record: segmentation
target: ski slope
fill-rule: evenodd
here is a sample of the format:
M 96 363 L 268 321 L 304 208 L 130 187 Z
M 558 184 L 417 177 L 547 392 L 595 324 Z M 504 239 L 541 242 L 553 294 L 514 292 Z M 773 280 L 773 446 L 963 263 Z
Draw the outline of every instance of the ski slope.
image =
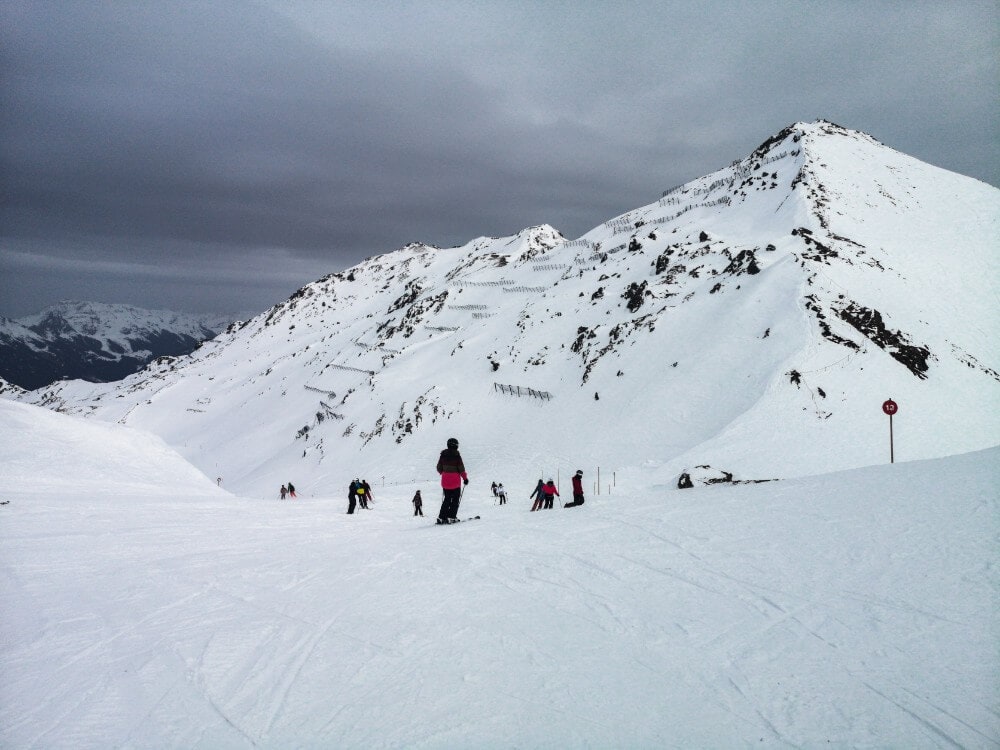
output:
M 528 513 L 534 477 L 487 476 L 477 470 L 483 458 L 462 446 L 472 478 L 459 514 L 483 519 L 444 528 L 432 525 L 439 495 L 432 483 L 375 486 L 375 508 L 349 516 L 339 492 L 282 502 L 229 495 L 148 433 L 0 400 L 0 597 L 0 746 L 14 748 L 669 748 L 810 747 L 991 748 L 1000 745 L 998 510 L 999 450 L 759 484 L 676 490 L 639 469 L 614 476 L 615 485 L 576 508 Z M 504 481 L 511 503 L 497 508 L 488 490 L 491 480 Z M 410 497 L 422 488 L 427 518 L 413 518 Z
M 883 401 L 896 400 L 896 456 L 906 461 L 969 453 L 1000 444 L 1000 348 L 994 322 L 1000 318 L 1000 275 L 995 242 L 1000 233 L 1000 189 L 910 158 L 857 131 L 822 122 L 793 124 L 772 136 L 750 154 L 569 240 L 549 225 L 530 227 L 510 237 L 480 237 L 452 249 L 413 243 L 312 282 L 268 311 L 228 330 L 186 357 L 162 359 L 119 383 L 64 381 L 16 397 L 32 403 L 156 433 L 199 469 L 241 495 L 270 499 L 285 480 L 312 494 L 339 493 L 354 477 L 394 482 L 435 476 L 422 456 L 456 436 L 477 457 L 481 471 L 513 477 L 584 470 L 633 471 L 658 465 L 660 483 L 705 464 L 748 480 L 807 476 L 870 465 L 889 455 Z

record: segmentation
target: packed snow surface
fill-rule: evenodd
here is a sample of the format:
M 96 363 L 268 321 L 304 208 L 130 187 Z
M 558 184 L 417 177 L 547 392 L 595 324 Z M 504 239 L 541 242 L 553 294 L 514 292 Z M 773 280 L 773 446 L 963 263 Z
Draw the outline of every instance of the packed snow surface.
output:
M 1000 742 L 998 450 L 775 482 L 677 490 L 638 470 L 618 475 L 581 507 L 528 513 L 533 476 L 486 476 L 478 452 L 464 451 L 471 478 L 459 515 L 482 518 L 447 528 L 432 525 L 440 496 L 432 483 L 375 486 L 374 508 L 349 516 L 340 490 L 282 502 L 229 495 L 149 434 L 0 400 L 0 597 L 0 746 L 14 748 L 478 748 L 997 747 Z M 499 507 L 488 489 L 491 480 L 505 481 L 511 502 Z M 410 498 L 422 489 L 427 518 L 414 518 Z M 419 461 L 433 465 L 437 453 L 430 447 Z

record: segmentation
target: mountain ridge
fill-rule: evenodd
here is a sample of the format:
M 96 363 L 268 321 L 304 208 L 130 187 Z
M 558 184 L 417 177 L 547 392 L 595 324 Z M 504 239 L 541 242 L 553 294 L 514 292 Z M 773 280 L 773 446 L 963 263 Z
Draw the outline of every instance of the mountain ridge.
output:
M 7 381 L 29 390 L 45 386 L 56 380 L 77 378 L 97 382 L 118 380 L 137 371 L 156 356 L 187 354 L 205 340 L 214 336 L 230 322 L 226 317 L 214 314 L 200 315 L 161 310 L 149 310 L 128 305 L 64 300 L 35 314 L 15 320 L 0 317 L 0 375 Z
M 28 397 L 37 403 L 135 424 L 161 435 L 207 473 L 236 474 L 248 489 L 276 472 L 321 485 L 350 474 L 426 476 L 426 454 L 452 434 L 470 437 L 480 472 L 530 474 L 579 466 L 643 467 L 673 481 L 681 470 L 707 463 L 747 479 L 791 476 L 877 463 L 883 449 L 881 400 L 898 400 L 901 456 L 926 458 L 975 450 L 1000 442 L 996 427 L 984 412 L 997 401 L 1000 360 L 988 320 L 996 315 L 996 262 L 990 240 L 1000 230 L 1000 190 L 924 164 L 855 131 L 821 121 L 790 125 L 729 166 L 665 192 L 657 201 L 609 219 L 573 241 L 544 224 L 506 238 L 481 237 L 453 249 L 413 243 L 312 282 L 262 315 L 235 325 L 188 357 L 158 363 L 110 388 L 64 382 Z M 564 454 L 560 434 L 590 435 L 587 450 Z M 642 456 L 651 433 L 661 450 Z

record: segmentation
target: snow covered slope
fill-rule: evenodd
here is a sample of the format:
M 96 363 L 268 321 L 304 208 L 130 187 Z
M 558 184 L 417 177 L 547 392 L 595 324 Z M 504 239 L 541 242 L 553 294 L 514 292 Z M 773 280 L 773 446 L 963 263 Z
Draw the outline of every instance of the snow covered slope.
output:
M 204 340 L 224 329 L 231 321 L 217 316 L 201 316 L 165 311 L 146 310 L 130 306 L 88 302 L 63 301 L 35 315 L 16 320 L 0 318 L 0 373 L 6 380 L 28 389 L 38 388 L 61 378 L 76 378 L 93 381 L 116 380 L 135 372 L 156 356 L 186 354 Z
M 228 496 L 156 436 L 135 429 L 62 415 L 28 405 L 0 399 L 0 455 L 0 486 L 26 497 L 37 494 L 52 496 L 64 491 L 74 495 L 82 491 L 97 494 L 121 495 L 162 494 L 165 486 L 187 498 Z
M 402 481 L 433 476 L 434 459 L 448 436 L 458 437 L 474 478 L 516 477 L 531 485 L 538 475 L 643 470 L 659 483 L 675 482 L 680 473 L 705 463 L 741 478 L 792 477 L 887 461 L 889 427 L 879 405 L 890 396 L 901 406 L 895 419 L 896 457 L 910 459 L 956 454 L 999 444 L 1000 366 L 996 237 L 1000 236 L 1000 189 L 923 164 L 860 133 L 821 121 L 784 128 L 743 160 L 669 191 L 657 201 L 605 222 L 572 242 L 547 225 L 527 229 L 513 237 L 476 239 L 457 249 L 410 245 L 314 282 L 248 324 L 233 327 L 189 356 L 157 364 L 117 385 L 63 383 L 28 395 L 34 403 L 138 426 L 159 434 L 202 470 L 244 493 L 270 496 L 283 480 L 323 493 L 358 476 Z
M 525 490 L 498 508 L 484 485 L 469 485 L 462 509 L 483 519 L 443 529 L 410 514 L 414 484 L 375 489 L 375 509 L 347 516 L 339 493 L 280 503 L 227 496 L 158 443 L 130 430 L 0 400 L 0 599 L 0 746 L 18 748 L 182 747 L 187 748 L 691 748 L 792 747 L 993 748 L 1000 744 L 998 533 L 999 450 L 771 483 L 679 490 L 651 485 L 634 476 L 579 508 L 529 513 Z

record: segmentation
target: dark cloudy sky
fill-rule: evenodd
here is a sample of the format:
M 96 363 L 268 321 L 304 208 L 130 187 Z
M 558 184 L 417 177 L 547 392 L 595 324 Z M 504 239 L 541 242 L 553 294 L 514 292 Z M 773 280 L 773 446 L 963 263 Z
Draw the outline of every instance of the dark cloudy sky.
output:
M 549 223 L 571 238 L 630 208 L 654 201 L 664 189 L 723 167 L 793 121 L 823 118 L 869 133 L 888 145 L 939 166 L 1000 185 L 998 2 L 758 1 L 747 2 L 429 1 L 300 2 L 0 0 L 0 315 L 19 318 L 65 297 L 189 311 L 260 311 L 317 277 L 415 240 L 450 247 L 482 235 L 509 235 L 529 225 Z

